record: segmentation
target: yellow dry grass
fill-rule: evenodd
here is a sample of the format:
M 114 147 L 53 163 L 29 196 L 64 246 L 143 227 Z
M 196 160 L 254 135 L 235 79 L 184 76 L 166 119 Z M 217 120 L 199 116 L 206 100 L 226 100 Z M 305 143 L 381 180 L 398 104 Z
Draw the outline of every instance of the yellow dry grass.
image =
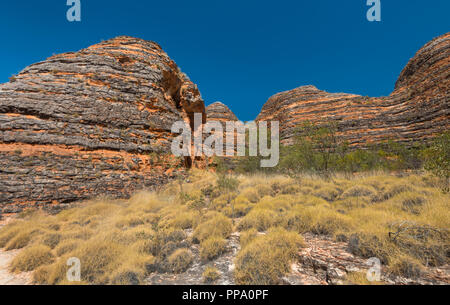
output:
M 188 183 L 172 182 L 159 192 L 142 192 L 127 200 L 115 200 L 104 198 L 80 203 L 53 216 L 40 211 L 24 213 L 15 221 L 0 230 L 0 249 L 23 249 L 10 268 L 15 271 L 33 271 L 36 283 L 55 284 L 69 284 L 65 278 L 68 257 L 78 257 L 82 264 L 82 284 L 140 284 L 150 272 L 183 272 L 192 263 L 191 242 L 199 243 L 203 260 L 209 260 L 221 255 L 226 249 L 228 239 L 234 230 L 240 231 L 241 250 L 237 257 L 235 277 L 238 283 L 278 283 L 281 275 L 288 271 L 296 247 L 300 246 L 302 233 L 308 232 L 327 235 L 348 241 L 350 248 L 355 254 L 365 257 L 378 257 L 387 265 L 390 272 L 417 277 L 426 264 L 437 265 L 448 263 L 450 216 L 450 195 L 440 191 L 433 177 L 422 174 L 405 174 L 397 176 L 381 172 L 360 174 L 355 176 L 337 175 L 328 179 L 309 175 L 292 178 L 279 175 L 236 175 L 240 183 L 237 191 L 227 195 L 216 189 L 217 176 L 213 173 L 193 170 Z M 426 236 L 418 236 L 417 230 L 425 230 Z

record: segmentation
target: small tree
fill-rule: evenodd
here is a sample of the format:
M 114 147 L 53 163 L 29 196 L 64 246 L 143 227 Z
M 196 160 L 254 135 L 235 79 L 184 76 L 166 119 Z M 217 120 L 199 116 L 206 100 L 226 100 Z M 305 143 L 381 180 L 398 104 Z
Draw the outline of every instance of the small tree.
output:
M 449 191 L 450 181 L 450 132 L 448 131 L 442 135 L 435 139 L 433 143 L 429 148 L 424 150 L 423 154 L 425 161 L 425 169 L 431 172 L 436 176 L 440 178 L 444 183 L 444 191 Z
M 231 193 L 237 190 L 239 186 L 239 180 L 230 175 L 223 174 L 219 174 L 219 176 L 217 180 L 217 187 L 222 191 L 227 193 L 228 194 L 227 199 L 227 203 L 229 206 L 231 202 L 232 214 L 232 220 L 234 225 L 234 200 L 231 200 Z
M 337 127 L 336 123 L 324 124 L 320 125 L 307 122 L 296 131 L 296 140 L 295 149 L 297 152 L 297 157 L 296 157 L 304 169 L 310 169 L 328 174 L 330 170 L 335 162 L 336 155 L 339 151 L 338 149 L 340 146 L 336 135 Z

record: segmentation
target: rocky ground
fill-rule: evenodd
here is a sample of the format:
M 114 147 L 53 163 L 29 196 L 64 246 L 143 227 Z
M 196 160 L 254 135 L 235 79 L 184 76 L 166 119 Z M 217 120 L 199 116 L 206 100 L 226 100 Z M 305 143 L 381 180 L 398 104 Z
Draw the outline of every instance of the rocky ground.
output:
M 303 234 L 306 247 L 299 249 L 298 258 L 292 265 L 291 273 L 283 277 L 283 284 L 288 285 L 336 285 L 345 284 L 346 274 L 361 272 L 365 274 L 370 267 L 365 259 L 356 256 L 350 253 L 346 242 L 337 242 L 328 237 L 309 234 Z M 202 275 L 206 267 L 213 266 L 220 271 L 221 277 L 213 284 L 220 285 L 231 285 L 235 284 L 233 277 L 234 266 L 233 261 L 240 249 L 239 240 L 239 232 L 234 232 L 228 240 L 228 250 L 225 254 L 214 260 L 207 263 L 200 261 L 199 246 L 195 244 L 191 245 L 191 250 L 195 257 L 194 262 L 190 268 L 182 274 L 154 273 L 145 280 L 148 285 L 204 285 Z M 390 275 L 384 269 L 382 273 L 382 284 L 393 285 L 450 285 L 450 266 L 446 265 L 438 268 L 428 268 L 420 279 L 411 279 Z M 7 269 L 10 263 L 20 250 L 11 251 L 7 252 L 0 250 L 0 285 L 27 285 L 32 284 L 32 273 L 13 274 Z M 0 228 L 6 224 L 10 218 L 0 221 Z M 193 230 L 185 230 L 189 237 Z
M 4 251 L 0 249 L 0 285 L 26 285 L 31 284 L 32 280 L 31 279 L 31 273 L 26 273 L 14 274 L 8 271 L 9 265 L 14 258 L 21 250 L 8 251 Z M 0 220 L 0 229 L 10 221 L 11 221 L 11 218 L 5 218 Z
M 331 93 L 320 90 L 314 86 L 304 86 L 274 95 L 264 105 L 256 121 L 280 121 L 280 138 L 282 143 L 291 145 L 294 141 L 297 127 L 305 122 L 322 123 L 337 122 L 339 135 L 352 146 L 363 147 L 370 143 L 380 143 L 386 140 L 393 139 L 397 142 L 409 143 L 426 142 L 436 134 L 449 129 L 449 72 L 448 67 L 450 60 L 450 32 L 434 39 L 419 50 L 402 71 L 395 85 L 395 89 L 389 96 L 376 98 L 344 93 Z
M 218 269 L 222 274 L 215 284 L 220 285 L 234 285 L 233 272 L 234 265 L 233 261 L 235 257 L 240 249 L 239 240 L 239 233 L 233 233 L 229 240 L 228 250 L 225 254 L 210 262 L 205 263 L 200 260 L 199 249 L 198 245 L 192 245 L 191 250 L 195 257 L 194 263 L 186 272 L 177 275 L 171 274 L 161 274 L 155 273 L 147 278 L 147 283 L 153 285 L 199 285 L 203 284 L 202 274 L 207 266 L 213 266 Z M 187 232 L 189 236 L 193 232 Z
M 338 242 L 326 237 L 309 234 L 305 234 L 304 237 L 307 246 L 300 250 L 297 262 L 293 264 L 291 273 L 283 279 L 288 284 L 299 285 L 310 284 L 314 285 L 319 284 L 343 284 L 348 273 L 357 272 L 361 272 L 366 273 L 370 267 L 365 259 L 355 256 L 348 251 L 348 244 L 344 242 Z M 422 278 L 418 279 L 409 279 L 388 274 L 383 268 L 381 279 L 384 284 L 398 285 L 413 284 L 417 285 L 450 284 L 450 266 L 446 265 L 439 268 L 427 268 Z
M 31 273 L 27 273 L 13 274 L 8 270 L 9 265 L 14 258 L 20 250 L 9 251 L 7 252 L 0 250 L 0 285 L 26 285 L 31 284 Z

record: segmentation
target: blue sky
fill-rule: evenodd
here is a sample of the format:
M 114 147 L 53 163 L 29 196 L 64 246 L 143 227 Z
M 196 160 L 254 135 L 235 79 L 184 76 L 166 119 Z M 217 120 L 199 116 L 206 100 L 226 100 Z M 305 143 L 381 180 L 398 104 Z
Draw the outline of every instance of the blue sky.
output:
M 199 87 L 207 105 L 219 100 L 228 105 L 241 120 L 251 120 L 255 118 L 263 105 L 272 94 L 309 84 L 331 92 L 345 92 L 371 96 L 389 95 L 401 70 L 418 49 L 433 38 L 450 31 L 450 0 L 382 0 L 382 22 L 368 22 L 366 18 L 366 0 L 294 0 L 290 1 L 240 0 L 219 1 L 137 0 L 118 1 L 96 0 L 82 0 L 82 22 L 69 23 L 66 18 L 66 0 L 26 0 L 22 1 L 1 1 L 0 10 L 1 47 L 0 52 L 0 82 L 7 82 L 9 77 L 31 64 L 45 59 L 53 54 L 77 50 L 119 35 L 128 35 L 158 42 Z

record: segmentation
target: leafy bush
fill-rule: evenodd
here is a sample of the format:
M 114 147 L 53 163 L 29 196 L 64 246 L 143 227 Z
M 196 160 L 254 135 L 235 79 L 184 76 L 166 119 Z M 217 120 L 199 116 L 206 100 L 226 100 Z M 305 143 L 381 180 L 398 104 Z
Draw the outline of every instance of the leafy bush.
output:
M 425 168 L 430 171 L 438 177 L 444 180 L 444 190 L 448 191 L 449 187 L 450 171 L 450 132 L 447 131 L 435 140 L 431 146 L 423 152 L 423 156 L 425 160 Z
M 314 124 L 309 121 L 296 128 L 293 145 L 280 147 L 280 162 L 275 168 L 263 169 L 259 167 L 260 157 L 245 157 L 240 159 L 238 163 L 238 169 L 240 173 L 259 172 L 276 172 L 294 175 L 304 172 L 310 172 L 322 174 L 326 176 L 338 171 L 351 173 L 378 170 L 391 170 L 420 169 L 423 163 L 423 156 L 427 156 L 427 163 L 430 170 L 440 168 L 439 173 L 448 173 L 449 155 L 449 139 L 448 135 L 425 154 L 422 153 L 424 145 L 416 144 L 407 146 L 403 144 L 389 141 L 374 145 L 369 145 L 364 148 L 352 148 L 336 135 L 340 127 L 334 123 L 326 124 Z

